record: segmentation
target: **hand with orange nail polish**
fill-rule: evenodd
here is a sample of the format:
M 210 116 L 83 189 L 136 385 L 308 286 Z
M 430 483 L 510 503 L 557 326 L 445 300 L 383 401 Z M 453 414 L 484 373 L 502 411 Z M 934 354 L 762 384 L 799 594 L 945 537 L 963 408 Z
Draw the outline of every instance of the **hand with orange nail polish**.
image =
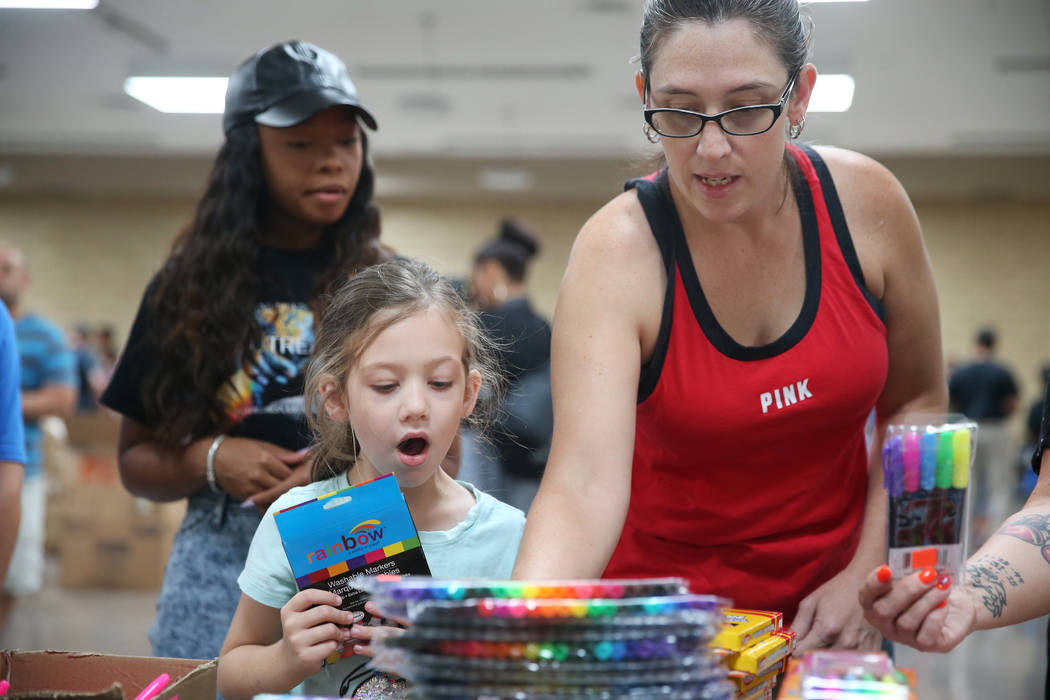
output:
M 866 619 L 888 639 L 906 644 L 921 650 L 944 652 L 954 647 L 975 627 L 977 605 L 969 588 L 962 586 L 952 586 L 953 576 L 947 573 L 941 574 L 931 567 L 893 581 L 893 570 L 884 564 L 871 572 L 858 594 L 859 600 Z
M 884 564 L 876 570 L 876 578 L 881 583 L 889 583 L 892 579 L 892 571 L 888 565 Z

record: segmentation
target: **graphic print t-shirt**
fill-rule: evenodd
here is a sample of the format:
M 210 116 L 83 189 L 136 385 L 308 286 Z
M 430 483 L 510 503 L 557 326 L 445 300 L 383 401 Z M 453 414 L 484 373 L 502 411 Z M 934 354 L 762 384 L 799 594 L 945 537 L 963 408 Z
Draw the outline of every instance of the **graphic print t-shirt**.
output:
M 264 440 L 292 450 L 303 448 L 310 442 L 302 396 L 304 374 L 314 339 L 314 317 L 307 301 L 324 258 L 318 251 L 292 251 L 263 248 L 261 260 L 265 287 L 254 311 L 256 321 L 262 330 L 261 344 L 252 351 L 250 358 L 217 390 L 220 400 L 233 425 L 229 435 Z M 160 359 L 148 333 L 151 322 L 148 300 L 154 286 L 152 282 L 144 296 L 123 354 L 101 403 L 146 426 L 152 425 L 140 393 L 147 368 Z

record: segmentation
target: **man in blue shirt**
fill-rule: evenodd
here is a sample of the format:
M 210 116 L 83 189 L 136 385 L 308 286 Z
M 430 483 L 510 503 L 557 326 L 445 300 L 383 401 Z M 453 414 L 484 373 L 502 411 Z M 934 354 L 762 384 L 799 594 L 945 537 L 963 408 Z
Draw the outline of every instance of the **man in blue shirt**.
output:
M 0 304 L 0 580 L 5 578 L 18 531 L 20 512 L 20 495 L 22 486 L 25 458 L 24 442 L 19 385 L 19 362 L 13 324 L 5 305 Z
M 21 490 L 21 512 L 17 538 L 0 595 L 0 631 L 4 628 L 16 596 L 39 591 L 43 584 L 46 489 L 42 467 L 40 418 L 47 415 L 70 416 L 74 410 L 76 398 L 75 379 L 75 360 L 61 329 L 38 315 L 26 312 L 22 305 L 23 295 L 29 283 L 29 273 L 24 255 L 15 247 L 0 245 L 0 297 L 14 321 L 14 328 L 21 368 L 20 375 L 21 417 L 23 421 L 25 453 L 25 475 Z

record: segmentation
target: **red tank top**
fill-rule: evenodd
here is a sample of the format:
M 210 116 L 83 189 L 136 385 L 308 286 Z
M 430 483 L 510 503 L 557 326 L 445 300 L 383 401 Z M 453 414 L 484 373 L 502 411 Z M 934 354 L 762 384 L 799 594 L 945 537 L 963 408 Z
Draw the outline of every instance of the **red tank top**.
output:
M 669 281 L 654 355 L 641 369 L 630 503 L 623 532 L 604 575 L 609 577 L 678 575 L 690 580 L 694 590 L 728 596 L 736 607 L 779 610 L 792 620 L 800 600 L 849 564 L 857 546 L 867 493 L 867 453 L 863 428 L 886 380 L 888 358 L 882 304 L 867 291 L 833 182 L 824 162 L 812 148 L 790 145 L 797 172 L 793 184 L 802 222 L 806 285 L 801 313 L 782 337 L 765 346 L 741 346 L 716 321 L 697 276 L 669 190 L 666 170 L 651 179 L 632 181 L 661 251 Z

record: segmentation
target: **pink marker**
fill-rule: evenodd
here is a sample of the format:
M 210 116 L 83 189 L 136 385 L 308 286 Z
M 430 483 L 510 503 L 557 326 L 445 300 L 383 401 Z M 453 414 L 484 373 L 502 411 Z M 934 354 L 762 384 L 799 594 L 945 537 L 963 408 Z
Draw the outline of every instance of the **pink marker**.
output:
M 920 482 L 920 456 L 921 452 L 919 434 L 914 432 L 908 432 L 904 438 L 903 471 L 903 488 L 905 492 L 913 492 L 919 490 Z
M 6 680 L 0 680 L 0 697 L 6 694 L 11 684 Z
M 170 676 L 166 673 L 162 673 L 150 683 L 133 699 L 136 700 L 150 700 L 161 693 L 170 680 Z

